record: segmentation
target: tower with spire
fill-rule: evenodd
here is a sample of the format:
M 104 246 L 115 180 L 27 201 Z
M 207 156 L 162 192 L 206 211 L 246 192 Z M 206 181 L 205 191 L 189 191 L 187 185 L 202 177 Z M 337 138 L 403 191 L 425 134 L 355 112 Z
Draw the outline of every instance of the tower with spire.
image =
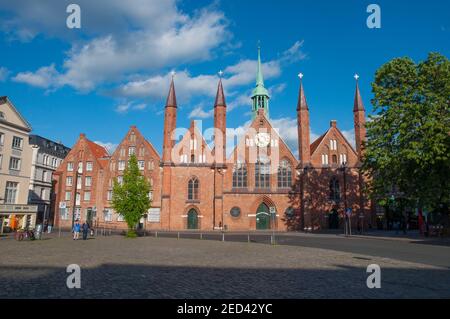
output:
M 215 158 L 216 164 L 224 164 L 226 156 L 226 148 L 225 150 L 226 142 L 226 105 L 221 76 L 222 75 L 222 71 L 218 73 L 220 75 L 217 91 L 216 97 L 214 105 L 214 125 L 215 133 L 214 131 L 215 154 Z
M 257 114 L 260 109 L 264 110 L 264 113 L 267 118 L 269 118 L 269 101 L 270 97 L 268 92 L 264 85 L 264 80 L 263 76 L 260 51 L 261 51 L 259 44 L 258 47 L 258 62 L 257 66 L 256 85 L 255 89 L 254 89 L 251 97 L 252 101 L 252 110 L 253 120 Z
M 365 110 L 362 99 L 360 93 L 358 81 L 359 77 L 356 73 L 354 77 L 356 81 L 356 88 L 354 100 L 354 106 L 353 110 L 354 116 L 355 140 L 356 146 L 356 150 L 359 158 L 361 161 L 363 154 L 363 143 L 366 137 L 365 118 Z
M 309 110 L 303 86 L 303 74 L 301 73 L 298 75 L 300 79 L 299 97 L 298 95 L 297 111 L 298 133 L 299 152 L 299 156 L 300 164 L 304 167 L 310 164 L 311 160 L 310 143 L 310 131 Z
M 174 164 L 172 156 L 172 152 L 175 142 L 172 138 L 172 134 L 176 128 L 177 104 L 174 82 L 174 72 L 172 72 L 172 77 L 165 107 L 164 126 L 163 146 L 162 163 L 162 181 L 161 204 L 161 224 L 163 228 L 168 229 L 170 228 L 170 214 L 171 192 L 171 183 L 172 167 Z

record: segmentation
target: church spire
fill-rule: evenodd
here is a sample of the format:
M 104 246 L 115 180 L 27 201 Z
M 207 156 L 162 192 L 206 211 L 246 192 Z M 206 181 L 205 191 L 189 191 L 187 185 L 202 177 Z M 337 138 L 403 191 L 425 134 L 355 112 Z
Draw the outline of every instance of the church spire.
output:
M 215 102 L 214 107 L 221 106 L 227 107 L 226 106 L 225 98 L 224 94 L 222 82 L 222 81 L 221 77 L 218 84 L 218 87 Z
M 177 105 L 176 96 L 174 84 L 174 72 L 172 72 L 172 77 L 170 85 L 169 93 L 166 102 L 166 107 L 175 107 L 176 109 Z
M 365 110 L 362 99 L 360 94 L 359 83 L 358 84 L 359 75 L 355 74 L 354 79 L 355 77 L 356 83 L 356 88 L 354 102 L 354 108 L 353 110 L 354 112 L 359 111 L 363 111 Z
M 261 58 L 260 47 L 258 44 L 258 58 L 257 67 L 256 82 L 256 86 L 251 97 L 252 101 L 253 118 L 255 118 L 257 114 L 260 109 L 264 110 L 264 112 L 267 118 L 269 117 L 269 101 L 270 97 L 267 90 L 264 86 L 264 81 L 262 67 Z
M 303 86 L 303 80 L 302 82 L 303 74 L 301 73 L 298 75 L 300 79 L 300 86 L 298 99 L 297 110 L 304 109 L 308 110 L 309 109 L 307 103 L 305 94 Z

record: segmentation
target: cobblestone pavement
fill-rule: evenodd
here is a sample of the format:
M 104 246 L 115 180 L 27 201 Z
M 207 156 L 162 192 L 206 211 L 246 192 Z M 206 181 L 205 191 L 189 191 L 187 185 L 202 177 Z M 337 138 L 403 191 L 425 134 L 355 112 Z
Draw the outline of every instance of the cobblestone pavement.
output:
M 385 258 L 307 247 L 199 240 L 163 238 L 149 238 L 127 239 L 117 236 L 95 238 L 85 241 L 74 241 L 69 238 L 49 238 L 35 242 L 8 240 L 0 240 L 0 298 L 201 298 L 437 298 L 450 298 L 450 272 L 448 268 L 427 265 Z M 70 264 L 78 264 L 81 268 L 81 289 L 68 289 L 66 285 L 66 267 Z M 368 289 L 366 285 L 367 274 L 366 269 L 369 264 L 381 265 L 381 289 Z

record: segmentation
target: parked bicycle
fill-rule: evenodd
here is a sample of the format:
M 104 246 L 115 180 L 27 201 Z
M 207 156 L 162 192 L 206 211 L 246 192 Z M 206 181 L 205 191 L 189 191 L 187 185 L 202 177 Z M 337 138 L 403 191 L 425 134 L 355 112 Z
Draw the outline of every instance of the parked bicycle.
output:
M 23 229 L 25 230 L 17 230 L 15 235 L 15 239 L 19 241 L 23 241 L 24 239 L 29 240 L 35 240 L 35 236 L 33 231 L 28 229 Z

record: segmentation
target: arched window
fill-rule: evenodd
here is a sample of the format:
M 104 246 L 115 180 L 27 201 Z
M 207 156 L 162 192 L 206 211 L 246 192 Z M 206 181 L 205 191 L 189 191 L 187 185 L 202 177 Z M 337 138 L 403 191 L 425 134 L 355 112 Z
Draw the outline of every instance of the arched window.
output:
M 247 188 L 247 169 L 246 164 L 245 162 L 237 161 L 238 162 L 234 165 L 233 172 L 233 188 Z
M 270 162 L 267 157 L 262 157 L 256 162 L 255 167 L 255 187 L 258 188 L 270 188 Z
M 278 188 L 288 188 L 292 187 L 292 169 L 291 165 L 289 161 L 285 159 L 283 159 L 280 164 L 278 168 Z
M 188 183 L 188 200 L 198 200 L 199 196 L 198 197 L 199 191 L 199 182 L 197 178 L 194 177 L 190 179 Z
M 341 201 L 340 200 L 340 189 L 339 180 L 335 177 L 333 177 L 330 182 L 330 200 L 337 202 Z
M 191 156 L 191 163 L 195 163 L 195 156 L 193 153 Z

